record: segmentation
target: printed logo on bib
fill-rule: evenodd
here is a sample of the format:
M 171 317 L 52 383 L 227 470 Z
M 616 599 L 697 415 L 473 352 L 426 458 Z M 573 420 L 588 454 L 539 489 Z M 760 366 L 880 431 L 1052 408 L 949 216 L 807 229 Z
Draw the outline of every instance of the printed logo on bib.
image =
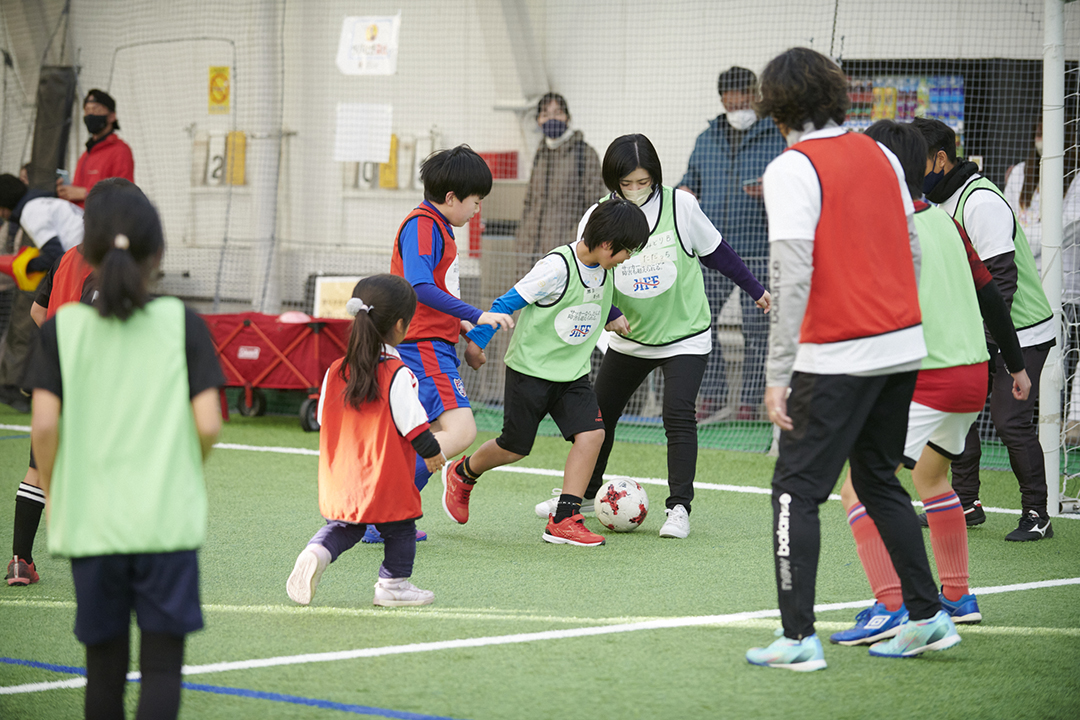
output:
M 446 270 L 445 281 L 447 291 L 456 298 L 460 299 L 461 295 L 460 288 L 460 269 L 459 267 L 460 257 L 456 256 L 451 264 Z
M 682 250 L 674 232 L 669 231 L 652 236 L 642 252 L 621 264 L 614 270 L 616 288 L 624 295 L 636 298 L 651 298 L 662 294 L 674 286 L 677 280 L 678 272 L 676 262 Z
M 599 304 L 591 303 L 585 303 L 572 307 L 566 308 L 557 315 L 554 321 L 554 327 L 559 337 L 569 345 L 578 345 L 586 341 L 597 328 L 601 321 L 601 308 Z

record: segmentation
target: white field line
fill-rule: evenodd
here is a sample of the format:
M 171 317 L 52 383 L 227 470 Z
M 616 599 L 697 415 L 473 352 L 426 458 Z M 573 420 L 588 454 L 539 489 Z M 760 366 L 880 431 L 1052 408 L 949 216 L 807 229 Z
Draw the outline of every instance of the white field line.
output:
M 240 670 L 356 659 L 480 647 L 515 644 L 546 640 L 554 640 L 648 630 L 720 625 L 740 627 L 759 627 L 762 619 L 779 617 L 779 609 L 769 609 L 720 615 L 665 618 L 603 626 L 462 639 L 321 653 L 314 653 L 208 664 L 183 667 L 183 675 L 201 675 Z M 973 589 L 972 593 L 984 595 L 1072 585 L 1080 585 L 1080 577 Z M 49 683 L 37 683 L 0 687 L 0 695 L 22 693 L 81 686 L 86 683 L 84 679 L 79 678 Z M 815 612 L 862 608 L 871 604 L 872 599 L 848 602 L 821 604 L 815 606 Z M 1032 634 L 1042 629 L 1030 628 L 1009 628 L 999 630 L 1004 634 Z M 129 680 L 138 677 L 138 673 L 128 673 Z
M 243 445 L 239 444 L 219 443 L 213 447 L 222 449 L 318 456 L 318 450 L 299 448 Z M 771 495 L 771 488 L 700 482 L 693 482 L 693 488 L 704 490 L 714 490 L 750 494 Z M 505 466 L 488 471 L 527 474 L 562 478 L 563 470 L 554 470 L 513 466 Z M 606 478 L 611 480 L 622 479 L 634 480 L 642 484 L 650 485 L 667 486 L 667 480 L 662 478 L 652 478 L 613 474 L 605 474 Z M 1022 512 L 1017 509 L 991 507 L 983 506 L 984 512 L 1018 515 Z M 1080 514 L 1065 514 L 1054 517 L 1080 519 Z M 839 501 L 841 495 L 833 493 L 828 496 L 830 500 Z M 920 508 L 923 502 L 915 500 L 912 505 Z
M 272 446 L 258 446 L 229 443 L 218 443 L 212 446 L 216 449 L 261 452 L 307 456 L 318 456 L 318 450 L 303 448 Z M 759 487 L 699 482 L 693 482 L 694 489 L 726 491 L 749 494 L 770 495 L 772 489 Z M 552 477 L 562 477 L 564 471 L 535 468 L 506 466 L 487 471 L 529 474 Z M 668 486 L 666 479 L 613 474 L 606 474 L 609 479 L 629 479 L 648 485 Z M 1021 510 L 983 506 L 983 512 L 1007 514 L 1016 516 L 1021 514 Z M 0 424 L 0 428 L 30 432 L 30 426 L 8 425 Z M 1055 516 L 1057 518 L 1080 519 L 1080 514 L 1069 513 Z M 829 495 L 830 500 L 839 501 L 841 495 L 834 493 Z M 921 507 L 923 502 L 915 500 L 911 503 L 917 507 Z

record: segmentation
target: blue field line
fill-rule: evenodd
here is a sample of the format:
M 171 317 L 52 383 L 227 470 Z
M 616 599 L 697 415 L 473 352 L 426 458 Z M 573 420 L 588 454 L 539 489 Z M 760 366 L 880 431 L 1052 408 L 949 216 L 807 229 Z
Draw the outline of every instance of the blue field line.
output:
M 428 715 L 359 705 L 347 704 L 313 698 L 308 698 L 277 693 L 184 682 L 181 686 L 187 690 L 279 702 L 322 709 L 348 712 L 353 714 L 391 718 L 395 720 L 459 720 L 444 716 Z M 63 673 L 85 676 L 87 671 L 81 667 L 67 666 L 15 658 L 0 657 L 0 663 L 23 666 Z
M 31 436 L 28 434 L 18 434 L 15 435 L 0 436 L 0 440 L 13 439 L 25 439 Z
M 421 714 L 357 705 L 340 703 L 324 700 L 267 692 L 190 683 L 185 682 L 182 686 L 186 689 L 225 695 L 229 695 L 281 702 L 324 709 L 342 711 L 360 715 L 366 715 L 393 718 L 399 720 L 457 720 L 450 717 Z
M 60 665 L 35 661 L 4 657 L 0 657 L 0 663 L 25 666 L 39 669 L 43 669 L 51 671 L 86 676 L 86 668 Z

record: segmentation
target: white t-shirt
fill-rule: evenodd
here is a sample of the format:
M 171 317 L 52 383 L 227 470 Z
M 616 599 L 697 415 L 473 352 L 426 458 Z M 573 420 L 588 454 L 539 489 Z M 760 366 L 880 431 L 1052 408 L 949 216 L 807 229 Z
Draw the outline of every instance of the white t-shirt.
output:
M 71 248 L 82 243 L 84 230 L 83 223 L 83 209 L 68 201 L 58 198 L 43 197 L 28 201 L 23 207 L 20 218 L 20 224 L 26 236 L 39 248 L 54 238 L 58 238 L 65 252 Z
M 695 197 L 686 191 L 674 189 L 675 220 L 680 241 L 685 252 L 701 257 L 715 252 L 723 240 L 721 234 L 703 212 Z M 681 355 L 700 355 L 709 353 L 712 349 L 712 328 L 707 331 L 676 342 L 661 346 L 645 346 L 606 330 L 597 347 L 606 345 L 620 353 L 644 359 L 659 359 Z M 657 189 L 641 207 L 651 231 L 658 225 L 661 207 L 660 193 Z M 586 212 L 579 223 L 577 236 L 581 239 L 587 221 L 598 204 L 594 204 Z M 708 268 L 703 268 L 702 272 L 716 272 Z
M 406 366 L 395 374 L 390 386 L 389 401 L 392 418 L 400 435 L 405 438 L 418 427 L 429 422 L 427 413 L 419 399 L 417 379 L 411 370 Z M 328 371 L 323 380 L 318 408 L 318 420 L 321 426 L 323 420 L 323 406 L 327 393 L 327 381 Z M 400 355 L 394 347 L 383 344 L 381 353 L 400 359 Z
M 872 337 L 824 344 L 801 343 L 798 339 L 808 299 L 813 266 L 813 244 L 821 211 L 821 188 L 818 176 L 809 158 L 800 152 L 783 152 L 769 164 L 763 177 L 764 199 L 769 220 L 770 268 L 779 267 L 779 282 L 774 268 L 774 299 L 767 366 L 767 386 L 788 386 L 793 371 L 818 374 L 880 375 L 918 369 L 926 353 L 921 326 Z M 894 171 L 901 193 L 917 275 L 921 255 L 913 222 L 914 209 L 901 164 L 890 151 L 879 143 Z M 831 123 L 824 128 L 803 133 L 801 140 L 838 137 L 847 131 Z
M 568 267 L 561 257 L 549 254 L 541 258 L 528 273 L 515 284 L 514 288 L 523 299 L 531 305 L 560 295 L 566 287 L 568 278 Z M 577 263 L 578 271 L 586 287 L 598 287 L 604 282 L 605 270 L 600 264 L 590 266 L 583 263 L 577 256 L 577 247 L 583 241 L 579 239 L 570 245 Z
M 1013 240 L 1014 225 L 1016 220 L 1011 206 L 995 192 L 987 190 L 976 190 L 969 195 L 964 205 L 962 219 L 954 217 L 959 201 L 968 185 L 984 176 L 976 173 L 946 200 L 939 205 L 962 225 L 980 259 L 985 261 L 1006 253 L 1016 253 L 1016 247 Z M 1047 321 L 1016 331 L 1021 347 L 1030 347 L 1047 342 L 1055 337 L 1055 324 Z M 1039 234 L 1041 244 L 1041 228 Z
M 962 225 L 980 259 L 984 261 L 1007 252 L 1015 252 L 1013 241 L 1014 216 L 1008 203 L 1004 202 L 994 191 L 976 191 L 969 196 L 964 206 L 963 218 L 956 218 Z M 966 188 L 974 181 L 983 177 L 978 173 L 970 178 L 939 206 L 954 217 L 959 200 Z

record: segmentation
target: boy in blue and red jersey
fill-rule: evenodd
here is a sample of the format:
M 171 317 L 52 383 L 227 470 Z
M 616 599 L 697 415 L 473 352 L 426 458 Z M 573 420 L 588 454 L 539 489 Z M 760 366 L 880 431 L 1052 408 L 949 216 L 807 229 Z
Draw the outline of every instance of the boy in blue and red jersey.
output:
M 459 264 L 453 228 L 465 226 L 479 210 L 482 199 L 491 191 L 492 177 L 486 162 L 466 145 L 433 154 L 422 164 L 420 176 L 424 186 L 425 201 L 407 216 L 398 231 L 393 250 L 391 273 L 406 278 L 415 289 L 419 302 L 406 338 L 398 347 L 401 358 L 418 379 L 420 399 L 427 412 L 432 431 L 448 459 L 466 450 L 476 438 L 476 427 L 467 395 L 458 370 L 460 363 L 456 350 L 457 338 L 479 324 L 508 329 L 513 327 L 513 317 L 500 313 L 484 312 L 460 299 Z M 464 355 L 471 368 L 478 369 L 486 360 L 482 349 L 470 342 Z M 430 476 L 425 464 L 418 461 L 415 478 L 418 489 L 422 489 Z

